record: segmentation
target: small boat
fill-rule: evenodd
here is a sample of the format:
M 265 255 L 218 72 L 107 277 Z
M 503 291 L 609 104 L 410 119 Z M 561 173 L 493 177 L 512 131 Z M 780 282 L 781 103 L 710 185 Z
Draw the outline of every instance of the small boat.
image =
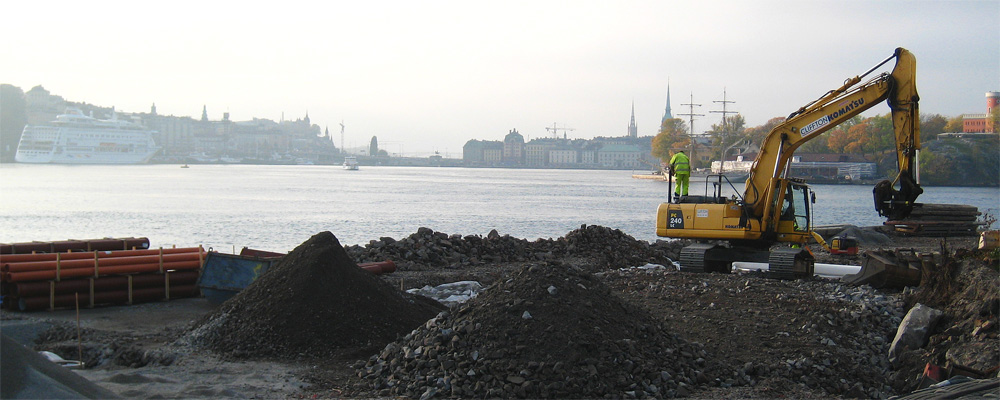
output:
M 190 167 L 186 164 L 185 164 L 180 167 L 181 168 L 188 168 Z
M 348 156 L 344 158 L 343 168 L 346 170 L 359 170 L 359 165 L 356 157 L 352 156 Z

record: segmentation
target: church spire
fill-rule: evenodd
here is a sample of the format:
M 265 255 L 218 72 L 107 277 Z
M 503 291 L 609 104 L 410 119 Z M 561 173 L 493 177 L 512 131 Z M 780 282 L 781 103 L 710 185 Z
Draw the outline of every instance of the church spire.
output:
M 666 106 L 665 113 L 661 121 L 661 125 L 663 124 L 662 123 L 669 119 L 673 119 L 672 112 L 671 114 L 670 99 L 670 93 L 669 78 L 668 80 L 667 93 L 666 102 Z
M 632 107 L 631 118 L 628 130 L 628 136 L 632 138 L 637 138 L 637 127 L 635 121 L 634 105 L 634 101 L 633 100 Z

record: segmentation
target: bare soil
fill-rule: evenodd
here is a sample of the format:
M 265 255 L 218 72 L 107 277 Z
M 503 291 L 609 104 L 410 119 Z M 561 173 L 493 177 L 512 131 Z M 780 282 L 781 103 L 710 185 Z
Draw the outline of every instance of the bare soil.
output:
M 67 359 L 83 359 L 88 367 L 78 373 L 125 397 L 170 398 L 249 397 L 592 397 L 817 398 L 844 397 L 879 398 L 911 391 L 925 363 L 953 360 L 986 371 L 1000 355 L 997 338 L 1000 301 L 996 259 L 974 251 L 977 237 L 917 238 L 888 234 L 881 248 L 905 248 L 949 254 L 952 264 L 934 286 L 905 293 L 850 287 L 828 280 L 777 281 L 757 274 L 688 274 L 672 270 L 669 258 L 675 257 L 678 243 L 643 244 L 608 228 L 582 227 L 559 240 L 542 243 L 507 237 L 464 237 L 424 231 L 409 238 L 345 249 L 354 263 L 383 259 L 393 250 L 399 271 L 379 277 L 375 300 L 398 295 L 379 292 L 473 279 L 490 286 L 482 296 L 425 324 L 359 340 L 336 339 L 370 333 L 371 324 L 355 323 L 353 331 L 315 341 L 322 330 L 278 329 L 330 320 L 319 307 L 347 315 L 343 297 L 309 294 L 309 300 L 268 303 L 269 296 L 260 296 L 254 307 L 258 320 L 226 327 L 207 346 L 191 336 L 215 315 L 245 312 L 231 306 L 214 307 L 202 298 L 130 306 L 81 310 L 79 341 L 74 310 L 25 313 L 0 311 L 2 327 L 36 323 L 49 327 L 33 341 L 35 350 L 50 350 Z M 890 367 L 886 355 L 900 317 L 917 301 L 943 310 L 946 314 L 925 348 L 907 353 L 901 366 Z M 811 245 L 818 262 L 858 265 L 859 256 L 832 256 Z M 287 289 L 322 281 L 322 271 L 297 272 L 302 282 L 284 282 Z M 444 330 L 477 325 L 482 329 L 453 343 Z M 475 349 L 483 349 L 483 358 L 457 369 Z M 298 259 L 321 269 L 321 252 Z M 355 310 L 376 318 L 388 310 L 376 307 Z M 352 285 L 360 277 L 338 275 L 339 282 L 326 285 Z M 593 370 L 614 376 L 612 381 L 594 381 Z M 570 388 L 554 384 L 557 375 L 578 384 Z M 580 334 L 582 324 L 600 327 L 600 333 Z M 648 263 L 667 265 L 662 269 L 626 269 Z M 561 282 L 578 284 L 589 289 L 560 289 Z M 574 346 L 555 340 L 572 336 Z M 423 351 L 434 348 L 434 363 Z M 676 348 L 677 356 L 657 351 Z M 281 322 L 267 319 L 284 312 Z

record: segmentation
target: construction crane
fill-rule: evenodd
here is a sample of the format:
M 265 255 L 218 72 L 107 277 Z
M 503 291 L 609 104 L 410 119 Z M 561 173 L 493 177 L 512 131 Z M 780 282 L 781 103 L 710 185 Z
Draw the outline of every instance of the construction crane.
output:
M 552 127 L 547 127 L 545 128 L 547 131 L 552 133 L 553 138 L 559 139 L 558 138 L 558 131 L 560 130 L 564 131 L 564 135 L 566 131 L 571 131 L 575 130 L 574 128 L 560 127 L 559 128 L 555 122 Z

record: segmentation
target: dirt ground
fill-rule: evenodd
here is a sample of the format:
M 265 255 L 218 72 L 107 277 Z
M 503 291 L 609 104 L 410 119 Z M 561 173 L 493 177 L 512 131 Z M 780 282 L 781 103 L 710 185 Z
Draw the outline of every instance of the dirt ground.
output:
M 916 297 L 898 292 L 849 287 L 830 280 L 777 281 L 758 274 L 693 274 L 676 272 L 665 259 L 651 259 L 669 267 L 654 269 L 611 269 L 606 259 L 587 253 L 566 253 L 519 260 L 491 260 L 485 257 L 458 269 L 405 263 L 397 272 L 379 277 L 394 288 L 407 289 L 465 280 L 477 280 L 485 286 L 506 281 L 528 267 L 573 268 L 587 271 L 623 301 L 648 312 L 666 331 L 683 341 L 702 345 L 706 354 L 697 364 L 691 384 L 671 387 L 636 376 L 638 389 L 625 390 L 623 397 L 790 398 L 817 398 L 840 397 L 881 398 L 913 390 L 913 368 L 922 367 L 924 362 L 945 360 L 948 349 L 997 339 L 997 311 L 968 304 L 956 309 L 930 342 L 943 347 L 926 349 L 926 354 L 911 354 L 906 364 L 892 369 L 885 355 L 901 316 Z M 78 319 L 75 310 L 29 312 L 0 311 L 0 327 L 5 335 L 15 335 L 35 350 L 53 351 L 66 359 L 82 359 L 87 366 L 77 373 L 124 397 L 163 398 L 272 397 L 326 398 L 421 397 L 421 393 L 393 393 L 365 379 L 364 366 L 369 366 L 385 344 L 323 349 L 321 358 L 302 354 L 291 360 L 272 357 L 236 357 L 215 353 L 191 343 L 188 333 L 206 316 L 220 309 L 202 297 L 127 306 L 81 309 Z M 952 252 L 958 249 L 975 249 L 978 237 L 928 238 L 888 235 L 881 248 L 911 248 L 921 252 Z M 859 265 L 861 256 L 831 256 L 814 245 L 817 262 Z M 995 289 L 984 295 L 995 296 L 997 274 L 988 269 L 977 276 Z M 468 397 L 454 390 L 450 393 L 424 392 L 423 396 Z M 976 339 L 961 340 L 974 326 L 978 327 Z M 987 357 L 1000 357 L 996 346 L 985 348 Z M 938 298 L 935 306 L 947 309 L 951 300 Z M 983 328 L 984 321 L 993 321 L 991 330 Z M 518 306 L 514 304 L 492 304 L 498 308 Z

